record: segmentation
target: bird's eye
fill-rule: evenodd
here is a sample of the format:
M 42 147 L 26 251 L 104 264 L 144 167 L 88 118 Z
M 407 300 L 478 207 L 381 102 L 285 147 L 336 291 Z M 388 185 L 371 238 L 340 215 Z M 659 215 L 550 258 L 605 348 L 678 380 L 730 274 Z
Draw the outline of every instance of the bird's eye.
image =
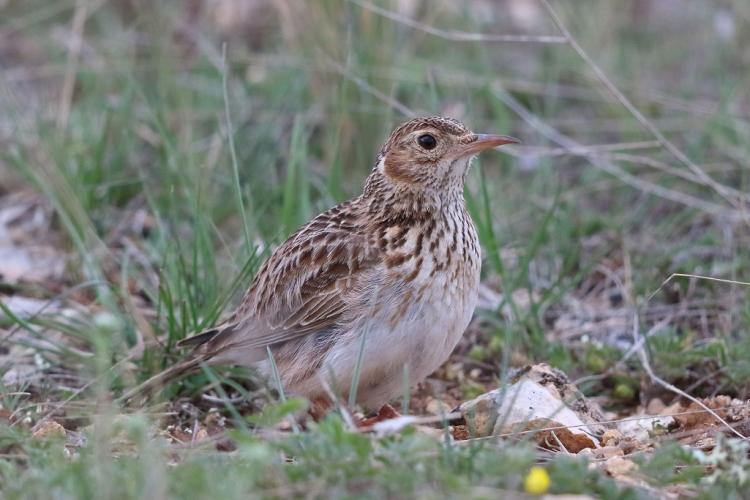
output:
M 418 144 L 423 148 L 427 150 L 433 150 L 437 145 L 437 140 L 433 135 L 429 134 L 422 134 L 417 139 Z

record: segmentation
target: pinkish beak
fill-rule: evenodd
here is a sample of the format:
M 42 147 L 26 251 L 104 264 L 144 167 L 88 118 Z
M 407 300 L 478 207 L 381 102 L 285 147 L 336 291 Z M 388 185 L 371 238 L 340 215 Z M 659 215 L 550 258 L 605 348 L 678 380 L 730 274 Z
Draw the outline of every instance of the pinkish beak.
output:
M 518 139 L 510 136 L 489 134 L 475 134 L 476 140 L 466 145 L 461 152 L 461 156 L 477 154 L 482 151 L 507 144 L 519 144 L 522 142 Z

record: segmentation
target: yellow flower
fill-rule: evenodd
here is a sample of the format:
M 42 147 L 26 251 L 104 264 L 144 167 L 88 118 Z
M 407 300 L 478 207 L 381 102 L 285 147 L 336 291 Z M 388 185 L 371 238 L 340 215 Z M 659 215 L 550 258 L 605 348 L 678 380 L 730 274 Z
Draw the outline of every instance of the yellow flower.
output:
M 530 469 L 524 481 L 525 491 L 530 494 L 540 495 L 546 492 L 550 485 L 550 478 L 548 472 L 544 468 L 536 466 Z

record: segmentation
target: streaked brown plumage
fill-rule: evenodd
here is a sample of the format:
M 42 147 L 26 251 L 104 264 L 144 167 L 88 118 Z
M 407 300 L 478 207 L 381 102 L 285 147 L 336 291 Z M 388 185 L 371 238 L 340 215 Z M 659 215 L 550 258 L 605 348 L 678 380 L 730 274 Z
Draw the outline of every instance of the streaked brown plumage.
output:
M 182 341 L 180 345 L 194 347 L 186 360 L 143 384 L 126 398 L 197 367 L 201 363 L 255 365 L 268 372 L 267 347 L 270 347 L 286 391 L 313 399 L 326 398 L 325 382 L 345 398 L 348 394 L 364 337 L 364 347 L 357 401 L 372 409 L 402 392 L 405 364 L 412 386 L 425 378 L 447 358 L 470 321 L 476 301 L 480 264 L 480 249 L 475 227 L 466 209 L 462 190 L 471 157 L 484 149 L 518 141 L 509 137 L 473 133 L 457 120 L 439 117 L 411 119 L 394 130 L 382 149 L 361 195 L 315 217 L 277 248 L 261 268 L 237 310 L 222 325 Z

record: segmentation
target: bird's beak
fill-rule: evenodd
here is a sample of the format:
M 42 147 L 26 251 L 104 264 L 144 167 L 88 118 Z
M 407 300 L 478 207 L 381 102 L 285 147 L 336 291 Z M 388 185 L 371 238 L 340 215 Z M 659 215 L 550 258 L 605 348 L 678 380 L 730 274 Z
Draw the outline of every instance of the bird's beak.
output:
M 482 151 L 507 144 L 521 144 L 520 140 L 510 136 L 490 134 L 474 134 L 477 139 L 462 147 L 461 156 L 477 154 Z

